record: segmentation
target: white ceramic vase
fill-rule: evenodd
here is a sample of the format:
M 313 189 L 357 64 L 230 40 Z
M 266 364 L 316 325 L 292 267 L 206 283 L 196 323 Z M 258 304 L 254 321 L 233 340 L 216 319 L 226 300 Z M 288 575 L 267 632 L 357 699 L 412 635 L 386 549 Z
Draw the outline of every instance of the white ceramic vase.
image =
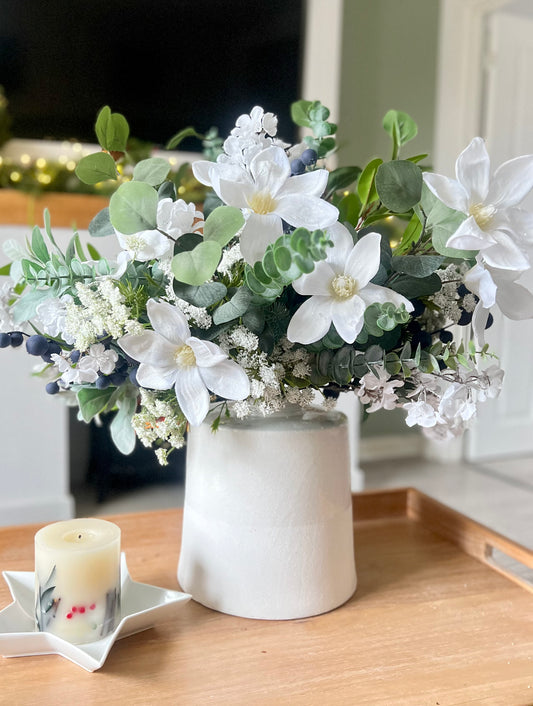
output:
M 290 619 L 311 616 L 332 610 L 348 600 L 356 589 L 350 478 L 350 459 L 347 420 L 343 413 L 290 408 L 274 415 L 224 420 L 216 433 L 212 433 L 210 416 L 201 426 L 191 429 L 188 440 L 183 530 L 178 576 L 181 587 L 200 603 L 222 612 L 243 617 L 263 619 Z

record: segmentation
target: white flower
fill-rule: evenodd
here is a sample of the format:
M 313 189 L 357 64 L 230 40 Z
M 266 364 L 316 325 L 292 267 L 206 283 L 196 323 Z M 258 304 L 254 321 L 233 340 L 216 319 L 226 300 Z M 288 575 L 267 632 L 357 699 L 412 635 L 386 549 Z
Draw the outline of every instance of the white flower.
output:
M 139 335 L 128 335 L 117 341 L 127 355 L 140 362 L 136 378 L 143 387 L 159 390 L 174 388 L 179 406 L 191 424 L 196 427 L 202 422 L 209 410 L 209 390 L 222 397 L 233 400 L 241 400 L 249 396 L 250 384 L 248 378 L 240 366 L 228 358 L 221 348 L 210 341 L 202 340 L 192 336 L 185 316 L 178 308 L 167 303 L 148 300 L 147 311 L 153 330 L 147 330 Z
M 365 410 L 370 413 L 381 409 L 391 410 L 395 408 L 398 398 L 394 388 L 403 386 L 403 381 L 399 380 L 391 380 L 390 374 L 382 364 L 376 367 L 377 376 L 373 371 L 366 374 L 360 379 L 360 387 L 357 394 L 363 404 L 371 404 Z
M 407 426 L 411 427 L 417 425 L 426 428 L 432 427 L 436 425 L 438 420 L 436 409 L 428 402 L 421 399 L 417 401 L 404 404 L 403 407 L 408 413 L 406 420 Z
M 274 136 L 277 131 L 277 117 L 272 113 L 264 113 L 263 107 L 255 106 L 251 111 L 250 115 L 244 114 L 237 118 L 235 126 L 231 131 L 231 135 L 240 137 L 258 134 L 264 130 L 269 136 Z
M 10 310 L 9 302 L 12 296 L 14 291 L 10 283 L 5 282 L 0 289 L 0 332 L 8 332 L 12 330 L 14 326 L 13 319 Z
M 478 263 L 465 274 L 464 281 L 465 285 L 480 298 L 473 314 L 472 325 L 476 339 L 483 344 L 485 327 L 491 307 L 496 304 L 505 316 L 513 320 L 521 320 L 533 318 L 533 294 L 522 285 L 515 281 L 521 276 L 521 272 L 491 268 Z
M 514 270 L 528 269 L 530 263 L 526 252 L 532 242 L 530 234 L 533 230 L 533 214 L 517 207 L 533 187 L 533 155 L 522 156 L 503 163 L 491 178 L 489 157 L 483 139 L 477 136 L 459 156 L 456 163 L 456 180 L 438 174 L 424 173 L 424 181 L 435 196 L 448 206 L 467 215 L 467 217 L 447 242 L 447 247 L 470 250 L 479 250 L 486 263 L 493 267 Z
M 70 344 L 74 343 L 74 337 L 67 334 L 65 330 L 67 311 L 67 303 L 74 301 L 71 295 L 66 294 L 58 298 L 50 298 L 38 305 L 36 312 L 45 333 L 55 338 L 61 335 L 66 343 Z
M 213 189 L 224 203 L 242 209 L 247 219 L 240 236 L 241 252 L 247 263 L 252 264 L 261 259 L 268 245 L 283 234 L 283 220 L 295 227 L 303 227 L 313 230 L 333 225 L 338 216 L 337 208 L 320 197 L 327 185 L 328 171 L 321 169 L 292 177 L 289 160 L 283 149 L 274 145 L 263 150 L 251 160 L 249 168 L 235 164 L 200 161 L 193 163 L 193 172 L 197 180 Z
M 122 265 L 126 259 L 135 260 L 142 262 L 165 257 L 171 254 L 173 242 L 186 232 L 196 232 L 203 227 L 202 214 L 197 211 L 194 204 L 188 204 L 180 199 L 174 202 L 169 198 L 159 200 L 157 210 L 157 229 L 142 231 L 132 234 L 124 234 L 115 229 L 116 234 L 120 245 L 127 254 L 127 259 L 123 255 L 116 260 Z
M 476 410 L 476 406 L 472 399 L 470 390 L 468 386 L 460 382 L 452 382 L 447 388 L 441 398 L 438 408 L 438 412 L 440 417 L 439 422 L 452 424 L 460 421 L 467 422 L 471 420 L 475 414 Z
M 354 247 L 350 232 L 342 225 L 338 223 L 326 230 L 334 245 L 328 252 L 326 260 L 316 263 L 314 271 L 302 276 L 293 283 L 294 289 L 300 294 L 309 296 L 292 317 L 287 332 L 288 339 L 292 341 L 307 344 L 317 341 L 325 335 L 333 323 L 340 337 L 348 343 L 353 343 L 363 326 L 365 309 L 371 304 L 390 302 L 399 308 L 403 303 L 408 311 L 413 311 L 413 306 L 409 300 L 390 289 L 369 283 L 378 271 L 380 260 L 380 244 L 381 236 L 377 233 L 371 233 L 363 236 Z

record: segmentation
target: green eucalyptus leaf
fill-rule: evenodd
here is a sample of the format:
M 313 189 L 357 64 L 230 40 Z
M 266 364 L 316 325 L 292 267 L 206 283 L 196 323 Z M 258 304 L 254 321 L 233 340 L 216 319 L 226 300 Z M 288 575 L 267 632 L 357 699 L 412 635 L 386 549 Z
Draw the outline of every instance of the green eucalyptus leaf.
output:
M 203 238 L 200 234 L 196 233 L 185 233 L 179 237 L 176 241 L 174 245 L 174 255 L 175 255 L 181 252 L 185 252 L 193 250 L 197 245 L 203 242 Z
M 437 252 L 446 257 L 465 259 L 474 259 L 477 253 L 476 251 L 461 250 L 453 248 L 449 248 L 445 245 L 449 239 L 465 219 L 466 215 L 448 207 L 435 196 L 424 183 L 422 191 L 422 197 L 419 206 L 415 209 L 422 221 L 425 221 L 425 227 L 431 231 L 433 246 Z
M 205 241 L 216 241 L 222 247 L 228 244 L 237 233 L 241 230 L 244 225 L 244 217 L 240 209 L 229 206 L 222 206 L 212 211 L 205 221 L 203 233 Z
M 339 221 L 343 223 L 347 222 L 355 226 L 358 223 L 359 215 L 362 205 L 361 201 L 358 195 L 354 193 L 350 193 L 346 195 L 336 204 L 339 210 Z
M 109 212 L 109 207 L 106 207 L 97 214 L 91 221 L 88 226 L 89 234 L 93 237 L 103 237 L 115 234 L 115 230 L 111 222 Z
M 76 166 L 75 173 L 81 181 L 87 184 L 92 185 L 111 179 L 116 179 L 117 173 L 114 159 L 106 152 L 99 152 L 82 157 Z
M 173 286 L 175 295 L 196 307 L 207 308 L 221 301 L 226 296 L 227 290 L 226 286 L 220 282 L 211 282 L 197 286 L 186 285 L 181 282 L 174 280 Z
M 122 184 L 110 198 L 109 213 L 111 222 L 118 231 L 125 234 L 131 234 L 156 228 L 158 199 L 157 192 L 152 186 L 143 182 L 131 181 Z
M 171 181 L 163 181 L 158 189 L 158 200 L 169 198 L 173 201 L 175 201 L 177 196 L 175 184 Z
M 402 274 L 387 286 L 409 299 L 432 295 L 441 289 L 442 283 L 439 276 L 434 273 L 426 277 L 420 278 Z
M 171 268 L 176 278 L 181 282 L 191 285 L 200 285 L 211 279 L 220 261 L 222 250 L 220 245 L 214 240 L 205 240 L 200 243 L 192 250 L 178 253 L 173 258 Z
M 418 131 L 417 125 L 409 115 L 403 112 L 394 110 L 390 110 L 385 114 L 383 121 L 383 126 L 386 131 L 392 138 L 395 144 L 401 146 L 405 144 L 416 136 Z
M 5 265 L 1 267 L 0 268 L 0 276 L 9 276 L 12 264 L 13 263 L 9 263 Z
M 445 258 L 441 256 L 422 255 L 408 256 L 396 256 L 392 258 L 392 268 L 394 271 L 420 278 L 426 277 L 436 271 L 444 261 Z
M 290 112 L 292 121 L 297 125 L 303 127 L 310 127 L 309 110 L 313 104 L 313 101 L 300 100 L 291 104 Z
M 389 210 L 395 213 L 405 213 L 415 206 L 420 201 L 423 183 L 422 172 L 418 166 L 406 160 L 393 160 L 379 166 L 376 173 L 375 184 L 380 200 Z
M 141 161 L 136 164 L 133 173 L 133 179 L 137 181 L 148 183 L 152 186 L 158 186 L 164 182 L 168 175 L 170 170 L 170 163 L 164 158 L 153 157 Z
M 110 152 L 125 152 L 129 135 L 129 126 L 124 116 L 118 113 L 112 113 L 109 106 L 104 106 L 99 113 L 96 120 L 95 130 L 98 141 L 102 148 Z
M 252 299 L 252 292 L 245 286 L 243 286 L 238 288 L 232 298 L 227 302 L 215 310 L 213 314 L 213 322 L 217 325 L 231 321 L 244 315 L 250 306 Z

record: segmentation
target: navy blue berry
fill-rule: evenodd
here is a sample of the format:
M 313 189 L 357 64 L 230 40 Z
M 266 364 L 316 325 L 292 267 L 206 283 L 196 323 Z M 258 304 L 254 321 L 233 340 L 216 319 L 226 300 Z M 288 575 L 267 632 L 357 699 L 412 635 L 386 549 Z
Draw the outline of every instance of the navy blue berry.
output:
M 102 377 L 98 377 L 95 383 L 96 388 L 101 390 L 105 389 L 110 386 L 111 382 L 109 376 L 100 376 Z
M 463 310 L 459 319 L 458 324 L 462 326 L 470 324 L 472 319 L 472 312 L 468 312 L 465 310 Z
M 47 383 L 46 388 L 45 388 L 47 393 L 53 395 L 58 393 L 60 388 L 59 387 L 58 383 L 55 381 Z
M 81 354 L 79 350 L 75 349 L 71 351 L 70 355 L 70 359 L 73 364 L 77 363 L 79 361 L 80 357 Z
M 457 292 L 460 297 L 464 297 L 466 295 L 470 293 L 470 290 L 463 284 L 462 284 L 457 288 Z
M 442 343 L 450 343 L 453 339 L 453 335 L 450 331 L 446 330 L 442 330 L 439 334 L 439 337 Z
M 300 159 L 305 166 L 313 166 L 317 161 L 318 156 L 316 151 L 310 148 L 308 148 L 301 154 Z
M 6 348 L 10 346 L 11 344 L 11 338 L 10 334 L 6 333 L 0 333 L 0 348 Z
M 48 348 L 46 352 L 41 356 L 44 362 L 49 363 L 53 362 L 51 356 L 55 354 L 59 355 L 61 352 L 61 348 L 59 344 L 55 341 L 48 341 Z
M 27 339 L 26 344 L 26 349 L 29 354 L 36 356 L 40 356 L 44 355 L 48 352 L 49 342 L 44 336 L 40 335 L 32 335 Z
M 304 173 L 305 171 L 305 165 L 301 159 L 297 158 L 298 159 L 293 159 L 290 164 L 291 170 L 291 174 L 294 175 L 299 175 Z
M 494 321 L 493 315 L 490 313 L 489 313 L 485 327 L 485 329 L 487 329 L 491 327 L 493 325 Z
M 23 342 L 23 336 L 22 332 L 18 331 L 17 331 L 10 333 L 10 345 L 13 347 L 19 347 Z

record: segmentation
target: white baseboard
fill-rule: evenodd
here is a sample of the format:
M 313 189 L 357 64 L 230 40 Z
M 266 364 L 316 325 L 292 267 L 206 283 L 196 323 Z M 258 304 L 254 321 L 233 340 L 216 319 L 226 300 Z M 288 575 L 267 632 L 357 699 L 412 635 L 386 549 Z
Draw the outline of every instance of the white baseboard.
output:
M 26 501 L 14 501 L 3 504 L 0 501 L 0 526 L 35 523 L 52 522 L 67 519 L 74 517 L 74 498 L 70 495 L 57 497 L 40 499 L 33 499 Z
M 418 434 L 412 433 L 407 434 L 402 434 L 382 435 L 373 437 L 361 438 L 359 441 L 359 462 L 366 462 L 393 459 L 398 458 L 423 457 L 424 453 L 425 443 L 424 437 Z

